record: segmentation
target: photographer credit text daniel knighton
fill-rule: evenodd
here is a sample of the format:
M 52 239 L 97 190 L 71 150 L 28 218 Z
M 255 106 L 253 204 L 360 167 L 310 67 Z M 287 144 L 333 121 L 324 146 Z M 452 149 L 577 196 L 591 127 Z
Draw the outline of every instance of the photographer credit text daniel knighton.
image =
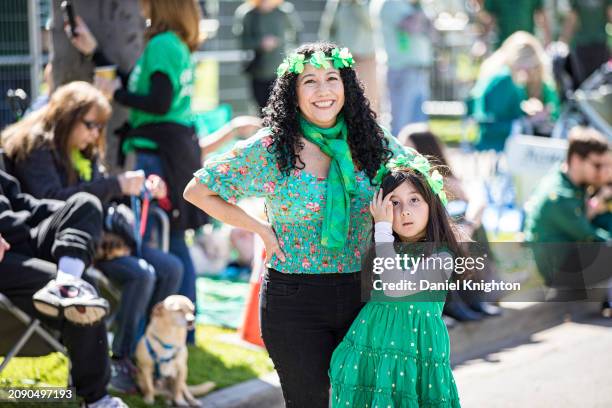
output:
M 492 280 L 493 281 L 486 281 L 482 280 L 478 281 L 470 280 L 432 282 L 421 278 L 418 282 L 408 280 L 402 280 L 398 282 L 383 282 L 381 279 L 373 280 L 373 289 L 387 291 L 404 291 L 451 290 L 482 291 L 488 293 L 494 291 L 501 291 L 520 290 L 520 283 L 516 282 L 508 282 Z
M 486 254 L 480 257 L 462 257 L 450 258 L 428 257 L 421 255 L 416 257 L 405 254 L 395 254 L 395 257 L 377 257 L 373 259 L 372 272 L 380 277 L 373 280 L 373 290 L 398 291 L 461 290 L 491 292 L 496 291 L 519 291 L 521 287 L 520 283 L 494 280 L 489 281 L 469 279 L 464 279 L 453 281 L 446 279 L 454 272 L 460 275 L 468 271 L 484 270 Z M 402 271 L 405 278 L 390 282 L 385 280 L 383 274 L 387 271 Z M 449 275 L 445 277 L 434 273 L 427 272 L 446 271 Z

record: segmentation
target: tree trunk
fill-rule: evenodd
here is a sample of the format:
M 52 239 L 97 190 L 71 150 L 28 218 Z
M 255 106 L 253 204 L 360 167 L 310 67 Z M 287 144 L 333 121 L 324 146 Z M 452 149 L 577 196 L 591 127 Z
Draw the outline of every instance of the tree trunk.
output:
M 127 72 L 132 68 L 143 50 L 143 35 L 145 23 L 140 14 L 138 0 L 72 0 L 74 10 L 86 23 L 98 42 L 98 46 L 110 60 L 117 64 L 120 69 Z M 71 44 L 64 31 L 64 18 L 60 5 L 63 0 L 53 0 L 53 17 L 51 30 L 52 36 L 52 47 L 53 81 L 56 87 L 76 80 L 92 81 L 94 65 L 90 60 L 79 53 Z M 111 170 L 117 170 L 117 162 L 118 140 L 113 131 L 127 120 L 127 109 L 113 102 L 113 115 L 109 123 L 107 134 L 107 163 Z

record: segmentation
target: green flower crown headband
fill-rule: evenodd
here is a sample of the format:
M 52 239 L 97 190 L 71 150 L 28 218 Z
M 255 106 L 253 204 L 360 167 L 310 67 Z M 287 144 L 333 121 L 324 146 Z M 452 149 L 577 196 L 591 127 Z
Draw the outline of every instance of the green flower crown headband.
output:
M 309 60 L 307 60 L 304 54 L 293 53 L 284 59 L 277 69 L 277 76 L 279 77 L 288 72 L 298 74 L 303 72 L 305 64 L 309 63 L 318 69 L 322 68 L 327 69 L 332 66 L 336 69 L 340 69 L 353 66 L 355 62 L 352 55 L 347 48 L 334 48 L 331 52 L 331 56 L 327 56 L 323 51 L 317 51 L 313 53 Z
M 379 169 L 373 181 L 373 184 L 380 185 L 384 177 L 393 171 L 398 169 L 407 168 L 417 171 L 423 175 L 432 190 L 440 199 L 444 206 L 446 206 L 448 201 L 445 193 L 443 189 L 443 178 L 439 171 L 435 169 L 430 175 L 431 166 L 428 160 L 420 154 L 417 154 L 411 157 L 408 157 L 404 155 L 400 155 L 388 161 L 388 163 Z

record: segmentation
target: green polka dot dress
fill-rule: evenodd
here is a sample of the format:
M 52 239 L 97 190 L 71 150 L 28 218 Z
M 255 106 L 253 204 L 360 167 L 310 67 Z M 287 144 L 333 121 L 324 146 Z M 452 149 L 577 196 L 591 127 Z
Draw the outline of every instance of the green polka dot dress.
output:
M 441 301 L 370 301 L 362 310 L 333 354 L 329 372 L 332 385 L 332 407 L 381 408 L 421 408 L 425 407 L 448 408 L 460 408 L 459 397 L 450 366 L 450 346 L 448 332 L 441 317 L 445 293 L 439 292 Z M 417 294 L 404 299 L 414 298 Z

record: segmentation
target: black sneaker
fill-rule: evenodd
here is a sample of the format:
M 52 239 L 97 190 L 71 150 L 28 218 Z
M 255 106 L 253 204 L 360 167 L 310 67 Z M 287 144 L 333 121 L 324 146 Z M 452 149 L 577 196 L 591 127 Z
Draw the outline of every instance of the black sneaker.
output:
M 62 314 L 68 320 L 73 323 L 81 325 L 88 325 L 96 323 L 102 319 L 107 315 L 109 309 L 109 305 L 107 300 L 99 296 L 93 286 L 81 279 L 74 278 L 62 283 L 59 283 L 52 279 L 48 284 L 33 295 L 33 302 L 35 307 L 39 312 L 48 316 L 59 318 Z
M 111 376 L 108 387 L 111 391 L 129 394 L 136 394 L 138 390 L 134 379 L 137 372 L 137 369 L 133 363 L 127 358 L 120 359 L 111 359 Z

